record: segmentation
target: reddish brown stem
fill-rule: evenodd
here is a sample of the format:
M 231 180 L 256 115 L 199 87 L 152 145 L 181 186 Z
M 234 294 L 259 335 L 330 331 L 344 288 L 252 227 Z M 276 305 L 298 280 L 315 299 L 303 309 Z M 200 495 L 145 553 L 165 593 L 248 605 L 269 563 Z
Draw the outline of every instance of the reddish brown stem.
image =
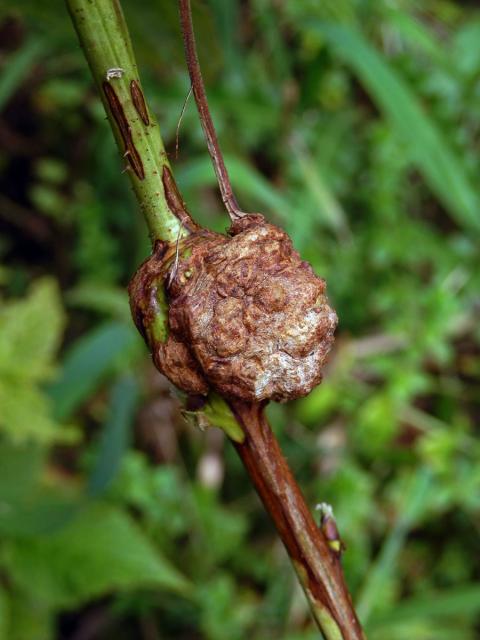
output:
M 328 640 L 364 640 L 364 635 L 354 609 L 344 578 L 339 556 L 330 547 L 322 531 L 316 524 L 265 417 L 262 406 L 258 404 L 248 404 L 237 401 L 230 404 L 246 435 L 243 443 L 234 444 L 265 507 L 270 514 L 292 561 L 307 596 L 317 623 Z
M 197 52 L 191 12 L 190 0 L 179 0 L 180 16 L 188 69 L 195 99 L 201 123 L 206 139 L 208 148 L 214 167 L 224 204 L 232 221 L 246 214 L 241 210 L 233 192 L 228 172 L 225 165 L 210 112 L 200 67 Z

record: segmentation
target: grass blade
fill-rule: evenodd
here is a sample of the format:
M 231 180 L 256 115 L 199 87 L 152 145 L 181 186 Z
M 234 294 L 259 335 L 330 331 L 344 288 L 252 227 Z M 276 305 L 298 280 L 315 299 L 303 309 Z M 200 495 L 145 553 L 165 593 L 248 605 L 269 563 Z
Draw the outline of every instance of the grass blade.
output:
M 89 478 L 87 490 L 90 496 L 98 496 L 108 487 L 118 471 L 123 455 L 128 446 L 130 437 L 130 431 L 139 394 L 139 386 L 136 380 L 130 375 L 124 375 L 112 388 L 110 403 L 110 414 L 105 425 L 98 447 L 97 457 Z
M 407 145 L 412 163 L 422 174 L 431 189 L 456 221 L 470 230 L 480 232 L 480 199 L 462 163 L 461 158 L 456 156 L 432 118 L 432 114 L 427 114 L 414 92 L 382 56 L 364 37 L 361 33 L 352 27 L 319 23 L 314 28 L 320 32 L 335 50 L 339 57 L 344 59 L 356 74 L 376 104 L 389 119 Z
M 44 47 L 40 40 L 31 40 L 19 50 L 10 56 L 0 75 L 0 109 L 1 111 L 10 98 L 25 79 L 37 60 Z
M 370 568 L 366 582 L 359 596 L 357 604 L 357 611 L 363 623 L 365 624 L 377 601 L 381 603 L 381 595 L 386 581 L 391 574 L 395 572 L 397 560 L 402 549 L 409 531 L 427 502 L 432 481 L 431 472 L 428 468 L 420 468 L 411 481 L 409 489 L 406 493 L 402 507 L 395 524 L 385 541 L 375 563 Z
M 65 357 L 63 370 L 58 380 L 50 386 L 49 393 L 54 402 L 54 412 L 57 420 L 66 420 L 84 400 L 92 393 L 103 378 L 121 356 L 138 342 L 138 337 L 134 329 L 125 323 L 117 322 L 110 322 L 93 331 L 76 342 Z
M 480 584 L 468 584 L 454 587 L 450 590 L 425 594 L 396 604 L 394 608 L 373 615 L 369 627 L 373 629 L 382 626 L 417 619 L 432 617 L 436 618 L 440 617 L 477 615 L 480 610 Z

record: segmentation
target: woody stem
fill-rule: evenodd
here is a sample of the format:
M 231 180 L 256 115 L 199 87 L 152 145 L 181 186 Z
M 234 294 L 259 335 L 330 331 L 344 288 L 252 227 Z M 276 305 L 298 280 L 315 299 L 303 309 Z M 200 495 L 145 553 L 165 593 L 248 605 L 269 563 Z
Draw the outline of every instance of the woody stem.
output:
M 344 578 L 339 556 L 329 545 L 324 533 L 316 524 L 265 417 L 262 406 L 235 401 L 229 403 L 245 433 L 244 442 L 234 444 L 266 509 L 269 513 L 285 546 L 310 605 L 315 620 L 326 640 L 366 640 L 354 609 Z

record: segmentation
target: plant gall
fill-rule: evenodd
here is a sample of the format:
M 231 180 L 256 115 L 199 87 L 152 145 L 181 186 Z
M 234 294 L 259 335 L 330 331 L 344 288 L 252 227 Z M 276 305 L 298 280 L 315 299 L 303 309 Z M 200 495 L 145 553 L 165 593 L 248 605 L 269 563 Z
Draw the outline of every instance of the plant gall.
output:
M 175 245 L 158 243 L 153 255 L 140 267 L 129 286 L 132 313 L 136 324 L 151 349 L 155 365 L 175 385 L 188 394 L 206 395 L 211 388 L 226 398 L 254 402 L 269 400 L 283 402 L 307 395 L 322 379 L 321 371 L 333 342 L 337 318 L 325 296 L 325 281 L 315 275 L 311 266 L 300 258 L 286 233 L 257 214 L 249 214 L 234 220 L 227 236 L 204 230 L 195 232 Z

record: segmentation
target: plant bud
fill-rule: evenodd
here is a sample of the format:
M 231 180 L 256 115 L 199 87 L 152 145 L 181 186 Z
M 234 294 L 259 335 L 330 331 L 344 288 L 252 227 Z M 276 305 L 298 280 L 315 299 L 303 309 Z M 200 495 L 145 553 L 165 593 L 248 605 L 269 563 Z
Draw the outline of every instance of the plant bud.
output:
M 206 394 L 212 388 L 225 397 L 254 402 L 265 400 L 286 401 L 307 395 L 322 379 L 321 370 L 333 342 L 337 318 L 327 301 L 324 281 L 315 275 L 310 265 L 302 260 L 285 232 L 256 214 L 243 217 L 234 222 L 227 236 L 207 231 L 196 231 L 176 246 L 159 245 L 151 257 L 140 268 L 129 286 L 132 313 L 137 326 L 151 348 L 155 364 L 176 386 L 189 394 Z

